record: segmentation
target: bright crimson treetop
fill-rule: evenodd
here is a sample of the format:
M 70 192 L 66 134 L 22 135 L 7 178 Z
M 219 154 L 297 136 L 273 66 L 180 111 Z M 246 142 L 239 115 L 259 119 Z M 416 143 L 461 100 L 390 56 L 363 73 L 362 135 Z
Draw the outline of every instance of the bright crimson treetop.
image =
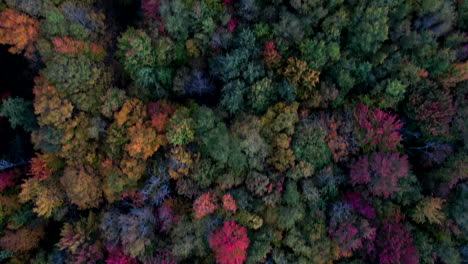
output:
M 224 223 L 223 227 L 220 228 L 210 235 L 209 240 L 210 247 L 212 248 L 215 253 L 217 263 L 224 264 L 242 264 L 246 259 L 247 255 L 246 251 L 249 245 L 250 241 L 248 237 L 246 228 L 238 225 L 233 221 L 229 221 Z

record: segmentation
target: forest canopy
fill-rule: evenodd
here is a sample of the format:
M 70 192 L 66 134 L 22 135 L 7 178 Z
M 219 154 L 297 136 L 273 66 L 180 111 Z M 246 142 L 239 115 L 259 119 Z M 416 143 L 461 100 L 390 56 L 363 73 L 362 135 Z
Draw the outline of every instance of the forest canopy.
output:
M 0 0 L 0 65 L 1 69 L 0 106 L 0 263 L 67 264 L 167 264 L 184 263 L 255 264 L 365 264 L 468 264 L 468 0 L 45 0 Z

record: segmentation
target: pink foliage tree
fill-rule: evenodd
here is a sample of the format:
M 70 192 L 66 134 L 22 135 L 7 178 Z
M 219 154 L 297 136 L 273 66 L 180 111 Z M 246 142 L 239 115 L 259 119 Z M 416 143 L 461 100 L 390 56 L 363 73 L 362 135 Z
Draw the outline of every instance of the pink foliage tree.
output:
M 7 188 L 11 187 L 15 185 L 15 181 L 14 181 L 16 177 L 15 173 L 11 170 L 7 172 L 7 171 L 0 172 L 0 193 L 1 193 Z
M 145 17 L 150 18 L 155 18 L 153 19 L 159 18 L 158 12 L 159 10 L 159 0 L 143 0 L 142 3 L 142 9 L 144 13 Z
M 386 219 L 379 230 L 378 237 L 376 241 L 379 251 L 379 255 L 378 255 L 380 264 L 417 264 L 419 261 L 419 253 L 413 242 L 412 234 L 407 226 L 400 222 L 399 218 L 395 218 L 393 219 Z
M 109 254 L 105 262 L 108 264 L 137 264 L 137 260 L 131 256 L 125 255 L 122 249 L 117 247 L 109 250 Z
M 247 249 L 250 243 L 250 241 L 248 237 L 246 228 L 238 225 L 233 221 L 229 221 L 224 223 L 224 225 L 209 236 L 209 242 L 210 246 L 214 251 L 217 263 L 224 264 L 241 264 L 245 262 L 247 255 Z
M 365 105 L 361 105 L 356 113 L 361 134 L 361 142 L 364 148 L 371 151 L 373 150 L 392 151 L 396 149 L 402 138 L 398 130 L 402 128 L 403 124 L 396 116 L 379 109 L 371 110 Z
M 359 213 L 367 218 L 371 219 L 375 218 L 376 214 L 375 210 L 369 202 L 365 200 L 359 192 L 349 192 L 345 194 L 344 193 L 343 198 L 344 202 L 348 204 L 351 208 L 353 210 Z
M 363 157 L 356 162 L 351 168 L 350 173 L 351 182 L 353 185 L 362 184 L 366 184 L 371 192 L 375 195 L 387 198 L 395 192 L 399 191 L 398 181 L 400 178 L 404 178 L 408 177 L 409 165 L 406 155 L 402 156 L 398 153 L 389 153 L 377 152 L 368 157 Z

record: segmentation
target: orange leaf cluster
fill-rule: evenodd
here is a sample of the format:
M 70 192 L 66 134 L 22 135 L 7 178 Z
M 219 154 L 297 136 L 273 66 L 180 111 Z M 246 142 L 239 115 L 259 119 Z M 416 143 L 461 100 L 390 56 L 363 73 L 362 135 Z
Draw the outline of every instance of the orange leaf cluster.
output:
M 70 38 L 65 37 L 63 38 L 55 38 L 52 40 L 54 47 L 55 51 L 64 54 L 68 54 L 73 56 L 77 56 L 82 54 L 97 55 L 104 55 L 104 48 L 101 46 L 95 43 L 86 42 L 74 40 Z
M 222 197 L 223 207 L 223 208 L 229 211 L 231 211 L 235 213 L 237 210 L 237 206 L 236 202 L 232 196 L 231 194 L 226 194 Z
M 456 84 L 463 81 L 468 80 L 468 62 L 464 62 L 464 63 L 453 64 L 453 69 L 450 73 L 450 75 L 443 79 L 442 80 L 443 85 L 448 88 L 448 87 L 452 87 L 456 86 Z
M 31 58 L 33 57 L 33 53 L 35 50 L 34 43 L 38 38 L 39 25 L 38 21 L 24 14 L 19 13 L 12 9 L 7 9 L 0 14 L 0 44 L 13 45 L 8 51 L 14 54 L 18 54 L 24 51 L 24 56 Z
M 49 159 L 49 155 L 47 154 L 37 154 L 37 157 L 35 157 L 31 158 L 30 163 L 31 165 L 29 174 L 34 176 L 32 177 L 37 180 L 41 181 L 46 179 L 50 177 L 53 171 L 53 169 L 49 168 L 48 165 L 47 159 Z
M 128 129 L 128 134 L 130 141 L 126 146 L 126 150 L 131 157 L 138 158 L 145 160 L 151 156 L 159 149 L 160 145 L 164 144 L 164 137 L 160 135 L 157 135 L 155 130 L 151 127 L 146 126 L 141 124 L 137 124 Z
M 217 198 L 215 194 L 208 192 L 201 195 L 201 196 L 196 199 L 193 205 L 194 213 L 195 218 L 200 219 L 204 217 L 206 215 L 213 213 L 217 208 Z
M 337 162 L 348 155 L 348 150 L 349 144 L 347 140 L 338 133 L 338 131 L 342 123 L 340 120 L 331 119 L 326 122 L 328 130 L 328 131 L 327 135 L 325 139 L 329 148 L 331 150 L 334 161 Z

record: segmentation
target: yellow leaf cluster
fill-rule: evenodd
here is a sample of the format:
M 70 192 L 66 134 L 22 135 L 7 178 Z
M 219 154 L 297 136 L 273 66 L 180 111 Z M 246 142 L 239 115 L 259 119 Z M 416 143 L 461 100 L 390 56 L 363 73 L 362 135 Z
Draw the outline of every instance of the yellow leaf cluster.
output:
M 288 64 L 284 70 L 283 74 L 289 82 L 295 86 L 295 91 L 297 95 L 300 100 L 305 100 L 310 98 L 313 90 L 319 81 L 319 71 L 315 71 L 308 67 L 306 62 L 294 57 L 292 57 L 287 60 Z
M 40 126 L 49 126 L 60 127 L 67 119 L 71 117 L 74 106 L 67 100 L 62 98 L 61 97 L 53 86 L 48 85 L 48 84 L 42 76 L 40 76 L 35 78 L 35 86 L 33 90 L 35 97 L 34 104 L 35 114 L 39 116 L 37 118 Z
M 95 208 L 100 204 L 102 196 L 101 182 L 99 177 L 93 173 L 94 172 L 90 166 L 79 166 L 77 167 L 67 167 L 64 172 L 63 176 L 61 177 L 60 181 L 67 195 L 71 202 L 77 205 L 79 209 L 84 209 Z

